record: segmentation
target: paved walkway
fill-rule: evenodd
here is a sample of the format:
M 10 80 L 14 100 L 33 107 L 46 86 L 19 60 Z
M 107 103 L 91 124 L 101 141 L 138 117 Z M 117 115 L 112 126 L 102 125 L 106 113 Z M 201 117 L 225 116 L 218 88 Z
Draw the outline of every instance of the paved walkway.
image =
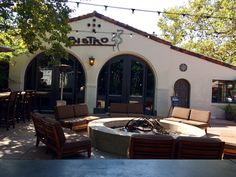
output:
M 20 123 L 16 124 L 16 129 L 11 129 L 7 132 L 5 128 L 0 128 L 0 159 L 17 159 L 21 160 L 25 159 L 29 160 L 34 159 L 56 159 L 56 155 L 50 152 L 47 153 L 45 145 L 41 144 L 39 147 L 35 147 L 35 143 L 36 139 L 34 129 L 32 122 L 28 122 L 24 123 Z M 212 119 L 211 122 L 211 126 L 208 130 L 208 137 L 217 137 L 229 144 L 231 144 L 236 147 L 236 123 L 231 121 Z M 126 158 L 102 152 L 97 150 L 93 148 L 92 151 L 91 159 L 109 159 Z M 75 159 L 87 159 L 86 153 L 73 157 Z M 87 134 L 85 131 L 83 134 Z M 233 156 L 229 158 L 234 158 Z M 77 134 L 71 135 L 73 136 Z M 68 136 L 68 134 L 65 135 Z

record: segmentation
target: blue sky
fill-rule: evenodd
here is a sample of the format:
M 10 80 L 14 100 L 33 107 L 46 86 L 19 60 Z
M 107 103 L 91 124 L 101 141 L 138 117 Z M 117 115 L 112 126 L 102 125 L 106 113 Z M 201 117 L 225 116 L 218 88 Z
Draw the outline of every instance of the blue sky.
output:
M 109 8 L 109 6 L 106 11 L 104 7 L 98 7 L 80 4 L 79 3 L 79 7 L 77 7 L 76 3 L 68 3 L 68 5 L 75 11 L 70 15 L 73 17 L 83 15 L 89 13 L 90 13 L 96 10 L 97 12 L 114 19 L 121 22 L 129 25 L 144 31 L 152 34 L 154 32 L 159 35 L 159 31 L 157 26 L 157 22 L 159 17 L 157 13 L 140 12 L 136 11 L 132 15 L 132 11 Z M 185 4 L 187 4 L 188 0 L 81 0 L 81 2 L 88 3 L 98 4 L 112 6 L 116 6 L 129 8 L 140 9 L 160 11 L 164 11 L 163 10 L 171 7 L 178 6 Z M 80 0 L 70 0 L 68 1 L 73 1 L 80 2 Z

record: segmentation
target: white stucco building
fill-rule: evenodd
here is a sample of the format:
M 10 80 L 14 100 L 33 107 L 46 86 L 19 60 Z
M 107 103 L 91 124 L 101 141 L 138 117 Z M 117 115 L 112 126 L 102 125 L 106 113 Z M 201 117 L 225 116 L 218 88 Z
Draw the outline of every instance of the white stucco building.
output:
M 175 95 L 179 97 L 179 101 L 180 106 L 206 110 L 211 110 L 213 118 L 222 118 L 223 114 L 222 106 L 224 106 L 227 98 L 230 97 L 234 100 L 234 81 L 236 78 L 236 69 L 235 67 L 216 60 L 172 45 L 168 42 L 149 34 L 94 12 L 93 13 L 71 19 L 70 24 L 73 30 L 68 37 L 75 42 L 75 45 L 66 49 L 70 54 L 69 60 L 62 59 L 61 62 L 66 64 L 71 65 L 71 70 L 67 72 L 65 81 L 64 98 L 69 103 L 87 102 L 89 106 L 90 112 L 107 112 L 111 102 L 142 102 L 144 105 L 144 111 L 148 113 L 155 113 L 160 116 L 166 116 L 171 105 L 171 96 Z M 15 59 L 15 65 L 10 67 L 10 80 L 9 87 L 15 90 L 34 89 L 49 94 L 42 99 L 42 104 L 47 105 L 52 108 L 55 104 L 55 100 L 59 99 L 59 74 L 58 69 L 52 66 L 48 65 L 47 60 L 42 51 L 31 55 L 22 55 Z M 92 56 L 95 60 L 94 66 L 89 65 L 89 60 Z

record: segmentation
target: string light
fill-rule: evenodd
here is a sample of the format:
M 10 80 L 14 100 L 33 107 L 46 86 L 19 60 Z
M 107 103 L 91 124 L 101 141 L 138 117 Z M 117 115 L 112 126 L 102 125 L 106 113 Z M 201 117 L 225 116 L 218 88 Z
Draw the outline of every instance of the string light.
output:
M 132 12 L 132 14 L 134 14 L 136 10 L 137 11 L 152 13 L 157 13 L 159 15 L 164 14 L 177 15 L 185 17 L 188 16 L 193 17 L 197 17 L 209 19 L 209 18 L 220 19 L 227 19 L 231 20 L 236 19 L 236 18 L 223 16 L 213 16 L 206 14 L 199 15 L 187 13 L 180 13 L 164 11 L 158 11 L 142 9 L 129 8 L 116 6 L 111 6 L 98 4 L 82 2 L 72 1 L 68 0 L 67 3 L 76 3 L 78 8 L 79 4 L 87 5 L 91 6 L 104 7 L 106 11 L 109 8 L 124 10 L 128 10 Z
M 105 5 L 104 8 L 105 6 L 105 11 L 107 11 L 108 6 Z
M 113 38 L 115 36 L 117 32 L 113 32 L 101 31 L 97 31 L 94 29 L 91 30 L 93 31 L 79 30 L 71 30 L 77 33 L 86 33 L 101 34 L 111 34 Z M 131 38 L 135 35 L 132 33 L 124 33 L 123 31 L 122 35 L 129 35 Z
M 132 14 L 134 14 L 135 9 L 130 9 L 132 10 Z

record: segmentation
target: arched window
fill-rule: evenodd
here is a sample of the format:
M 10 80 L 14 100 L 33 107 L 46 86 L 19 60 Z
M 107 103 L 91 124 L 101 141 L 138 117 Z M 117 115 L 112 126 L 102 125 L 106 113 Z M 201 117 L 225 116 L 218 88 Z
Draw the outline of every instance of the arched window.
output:
M 53 109 L 56 104 L 56 100 L 60 100 L 60 92 L 61 86 L 60 73 L 59 68 L 54 65 L 50 63 L 50 58 L 43 53 L 41 53 L 34 58 L 28 66 L 26 70 L 25 77 L 25 90 L 37 90 L 39 97 L 38 104 L 40 104 L 41 109 Z M 57 60 L 59 60 L 61 64 L 65 64 L 70 66 L 69 70 L 65 72 L 65 80 L 64 85 L 63 100 L 66 100 L 68 104 L 84 102 L 85 84 L 85 74 L 81 64 L 79 62 L 73 55 L 69 55 L 68 59 L 61 58 Z

